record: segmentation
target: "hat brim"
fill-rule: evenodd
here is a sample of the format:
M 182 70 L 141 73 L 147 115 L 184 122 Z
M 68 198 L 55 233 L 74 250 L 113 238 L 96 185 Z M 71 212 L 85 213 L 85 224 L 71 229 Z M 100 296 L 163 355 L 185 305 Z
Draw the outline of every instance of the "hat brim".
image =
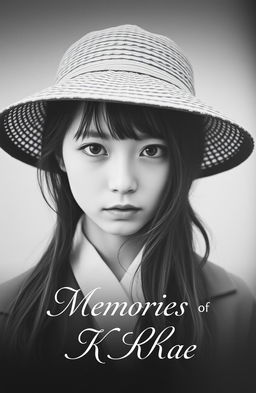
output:
M 64 80 L 54 85 L 20 101 L 4 110 L 0 115 L 0 139 L 1 147 L 8 153 L 14 157 L 33 166 L 37 166 L 37 162 L 40 155 L 40 146 L 35 145 L 39 142 L 43 128 L 43 121 L 45 114 L 45 102 L 53 100 L 84 100 L 107 101 L 151 106 L 172 109 L 194 113 L 204 117 L 205 121 L 205 150 L 200 177 L 204 177 L 225 171 L 238 165 L 250 155 L 253 149 L 253 140 L 249 133 L 240 126 L 200 100 L 189 92 L 163 80 L 146 75 L 132 72 L 116 71 L 101 71 L 84 74 L 71 79 Z

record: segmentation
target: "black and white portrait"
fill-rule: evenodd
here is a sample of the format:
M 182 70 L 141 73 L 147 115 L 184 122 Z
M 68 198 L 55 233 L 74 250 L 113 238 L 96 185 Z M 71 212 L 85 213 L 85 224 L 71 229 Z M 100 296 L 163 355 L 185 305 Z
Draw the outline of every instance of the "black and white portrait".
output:
M 19 386 L 28 391 L 38 385 L 46 391 L 72 391 L 82 388 L 97 392 L 104 388 L 109 391 L 126 391 L 169 392 L 255 392 L 253 372 L 256 359 L 255 224 L 255 157 L 254 80 L 255 58 L 252 13 L 249 2 L 230 0 L 225 2 L 161 1 L 132 2 L 62 2 L 5 4 L 0 14 L 1 68 L 0 128 L 1 236 L 0 281 L 0 362 L 1 382 L 6 392 L 16 392 Z

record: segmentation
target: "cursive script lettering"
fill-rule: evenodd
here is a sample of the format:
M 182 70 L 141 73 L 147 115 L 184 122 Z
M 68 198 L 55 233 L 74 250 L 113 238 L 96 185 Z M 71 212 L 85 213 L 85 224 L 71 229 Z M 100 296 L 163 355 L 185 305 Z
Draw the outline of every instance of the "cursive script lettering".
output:
M 155 327 L 148 327 L 142 331 L 140 333 L 132 343 L 127 342 L 127 338 L 133 336 L 133 332 L 127 332 L 120 337 L 120 345 L 123 345 L 124 351 L 123 355 L 117 357 L 110 353 L 107 354 L 107 358 L 111 360 L 121 360 L 129 357 L 130 355 L 134 354 L 141 360 L 148 358 L 155 350 L 157 353 L 157 357 L 161 360 L 166 359 L 179 359 L 183 358 L 187 360 L 194 357 L 197 346 L 193 345 L 186 347 L 182 344 L 176 344 L 172 346 L 171 345 L 167 351 L 167 345 L 163 346 L 163 344 L 168 342 L 175 333 L 175 326 L 169 326 L 159 333 L 156 333 Z M 78 339 L 79 343 L 86 346 L 85 350 L 80 355 L 72 356 L 65 354 L 65 358 L 72 360 L 79 359 L 85 356 L 92 350 L 94 350 L 95 359 L 102 364 L 106 363 L 105 359 L 102 359 L 103 353 L 100 356 L 100 349 L 99 345 L 110 335 L 122 332 L 120 328 L 114 328 L 105 333 L 103 329 L 86 328 L 79 334 Z M 90 341 L 86 339 L 86 333 L 88 333 L 93 331 L 94 335 Z M 142 354 L 143 349 L 145 353 L 145 344 L 150 342 L 150 347 L 147 345 L 146 353 Z M 128 346 L 130 348 L 126 350 Z

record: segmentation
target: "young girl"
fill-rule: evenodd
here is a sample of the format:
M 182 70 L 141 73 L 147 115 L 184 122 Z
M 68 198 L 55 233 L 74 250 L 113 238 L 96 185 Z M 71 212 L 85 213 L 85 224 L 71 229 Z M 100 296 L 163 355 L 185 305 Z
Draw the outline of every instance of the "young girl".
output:
M 65 387 L 90 386 L 96 391 L 101 385 L 115 387 L 119 377 L 126 386 L 139 386 L 166 391 L 177 388 L 181 392 L 196 388 L 209 392 L 214 381 L 218 381 L 212 390 L 225 391 L 247 381 L 250 372 L 255 323 L 255 303 L 246 286 L 237 278 L 207 260 L 210 246 L 206 231 L 190 205 L 189 192 L 195 178 L 216 174 L 238 165 L 250 155 L 253 149 L 253 140 L 246 131 L 194 97 L 192 67 L 177 45 L 166 37 L 148 32 L 136 26 L 124 25 L 87 34 L 67 50 L 60 64 L 55 85 L 6 109 L 1 115 L 1 147 L 12 156 L 38 168 L 38 178 L 43 196 L 56 213 L 56 225 L 51 241 L 38 263 L 29 271 L 1 286 L 0 301 L 2 340 L 1 349 L 8 389 L 12 391 L 11 371 L 27 389 L 34 374 L 41 385 L 44 374 L 59 386 L 63 382 Z M 200 231 L 205 242 L 205 255 L 199 256 L 194 252 L 193 236 L 194 226 Z

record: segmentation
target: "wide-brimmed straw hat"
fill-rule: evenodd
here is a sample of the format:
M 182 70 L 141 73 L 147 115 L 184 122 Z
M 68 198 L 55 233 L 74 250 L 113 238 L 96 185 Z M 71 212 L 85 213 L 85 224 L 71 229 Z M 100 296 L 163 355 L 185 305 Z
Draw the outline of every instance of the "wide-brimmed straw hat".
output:
M 51 100 L 90 100 L 137 104 L 178 110 L 197 114 L 204 117 L 205 131 L 205 146 L 200 177 L 207 176 L 221 172 L 236 166 L 246 159 L 251 153 L 253 149 L 253 140 L 249 133 L 239 125 L 195 97 L 192 66 L 179 47 L 167 37 L 149 32 L 137 26 L 129 25 L 123 25 L 89 33 L 73 44 L 65 53 L 60 63 L 55 84 L 8 107 L 0 113 L 0 144 L 3 149 L 12 156 L 35 167 L 40 156 L 42 137 L 47 109 L 47 102 Z

